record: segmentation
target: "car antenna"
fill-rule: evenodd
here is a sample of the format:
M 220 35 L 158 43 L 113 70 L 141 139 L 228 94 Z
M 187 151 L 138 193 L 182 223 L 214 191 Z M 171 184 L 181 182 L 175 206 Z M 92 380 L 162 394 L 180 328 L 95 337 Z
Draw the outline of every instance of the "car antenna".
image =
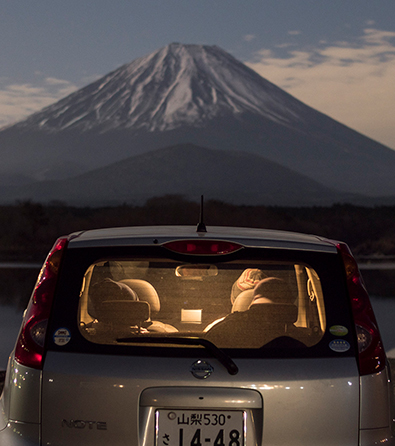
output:
M 200 212 L 200 218 L 199 222 L 197 226 L 197 232 L 207 232 L 206 227 L 203 221 L 203 204 L 204 196 L 202 195 L 201 194 Z

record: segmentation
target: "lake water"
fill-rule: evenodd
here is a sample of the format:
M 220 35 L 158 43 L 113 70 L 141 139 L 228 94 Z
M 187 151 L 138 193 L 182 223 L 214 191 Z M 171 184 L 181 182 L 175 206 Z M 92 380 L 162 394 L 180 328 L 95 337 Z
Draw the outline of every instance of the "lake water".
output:
M 0 290 L 0 310 L 0 370 L 5 369 L 8 356 L 14 345 L 21 321 L 23 312 L 38 274 L 38 265 L 28 267 L 24 265 L 12 268 L 8 264 L 6 268 L 2 268 L 0 263 L 0 282 L 3 286 Z M 391 263 L 392 269 L 387 263 L 384 269 L 373 265 L 360 265 L 366 284 L 371 296 L 371 300 L 379 326 L 385 348 L 389 357 L 395 358 L 395 263 Z
M 17 311 L 15 307 L 1 306 L 0 309 L 0 370 L 5 369 L 10 351 L 12 350 L 17 336 L 22 319 L 23 310 L 19 309 Z

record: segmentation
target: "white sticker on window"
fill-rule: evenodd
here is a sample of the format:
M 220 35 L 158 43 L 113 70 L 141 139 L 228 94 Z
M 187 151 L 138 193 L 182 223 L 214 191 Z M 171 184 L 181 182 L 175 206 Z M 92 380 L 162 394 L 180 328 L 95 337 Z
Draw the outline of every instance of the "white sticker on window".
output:
M 345 327 L 341 325 L 333 325 L 335 326 L 331 326 L 329 330 L 332 335 L 339 336 L 344 336 L 348 334 L 348 329 Z
M 61 328 L 57 330 L 56 330 L 53 336 L 53 340 L 55 344 L 61 346 L 65 345 L 69 342 L 71 338 L 71 334 L 69 330 L 66 328 Z
M 350 348 L 350 344 L 346 341 L 342 339 L 336 339 L 332 341 L 331 341 L 329 345 L 330 349 L 336 352 L 345 352 L 349 350 Z

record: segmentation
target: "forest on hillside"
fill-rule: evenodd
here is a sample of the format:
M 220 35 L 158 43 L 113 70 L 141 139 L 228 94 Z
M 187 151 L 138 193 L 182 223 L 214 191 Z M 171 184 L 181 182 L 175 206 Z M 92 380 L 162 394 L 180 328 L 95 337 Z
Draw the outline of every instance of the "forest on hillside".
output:
M 124 205 L 115 207 L 73 207 L 57 202 L 46 205 L 29 201 L 17 202 L 12 205 L 0 206 L 0 261 L 42 261 L 57 237 L 76 231 L 96 228 L 149 225 L 197 225 L 199 218 L 200 203 L 187 200 L 180 196 L 166 196 L 149 199 L 143 206 Z M 390 206 L 370 207 L 357 206 L 346 204 L 336 204 L 329 207 L 299 207 L 237 206 L 208 199 L 204 205 L 204 219 L 207 226 L 212 225 L 248 227 L 286 230 L 314 234 L 347 242 L 356 257 L 385 256 L 395 256 L 395 207 Z

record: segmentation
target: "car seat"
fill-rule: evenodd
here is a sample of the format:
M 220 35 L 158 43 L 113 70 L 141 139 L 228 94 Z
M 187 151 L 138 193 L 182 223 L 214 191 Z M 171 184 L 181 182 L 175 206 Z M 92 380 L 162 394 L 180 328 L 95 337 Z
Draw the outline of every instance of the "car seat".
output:
M 104 332 L 130 332 L 134 326 L 134 330 L 140 333 L 143 324 L 150 319 L 150 308 L 148 303 L 144 301 L 140 302 L 136 293 L 129 287 L 125 284 L 120 283 L 106 277 L 103 281 L 95 283 L 89 290 L 88 309 L 89 314 L 96 320 L 97 327 Z
M 217 345 L 222 348 L 258 348 L 278 337 L 283 336 L 295 336 L 298 329 L 293 325 L 297 318 L 297 307 L 292 304 L 287 304 L 267 303 L 251 305 L 248 311 L 235 311 L 213 325 L 206 330 L 206 338 Z
M 248 309 L 252 302 L 254 297 L 254 289 L 249 289 L 251 290 L 246 290 L 237 295 L 234 301 L 232 306 L 231 313 L 238 312 L 242 312 L 248 310 Z M 225 318 L 223 317 L 214 321 L 207 325 L 203 331 L 207 332 L 218 323 L 222 321 Z
M 247 311 L 250 306 L 254 298 L 254 291 L 255 290 L 251 289 L 250 290 L 246 290 L 241 292 L 236 298 L 233 303 L 231 312 L 233 313 L 239 311 Z
M 148 303 L 150 307 L 151 318 L 157 316 L 160 310 L 160 300 L 157 292 L 153 285 L 148 282 L 144 280 L 138 279 L 122 279 L 119 283 L 126 285 L 135 292 L 137 296 L 139 301 L 143 301 Z M 177 332 L 178 330 L 174 327 L 172 325 L 163 323 L 157 320 L 149 320 L 150 324 L 146 326 L 149 332 Z

